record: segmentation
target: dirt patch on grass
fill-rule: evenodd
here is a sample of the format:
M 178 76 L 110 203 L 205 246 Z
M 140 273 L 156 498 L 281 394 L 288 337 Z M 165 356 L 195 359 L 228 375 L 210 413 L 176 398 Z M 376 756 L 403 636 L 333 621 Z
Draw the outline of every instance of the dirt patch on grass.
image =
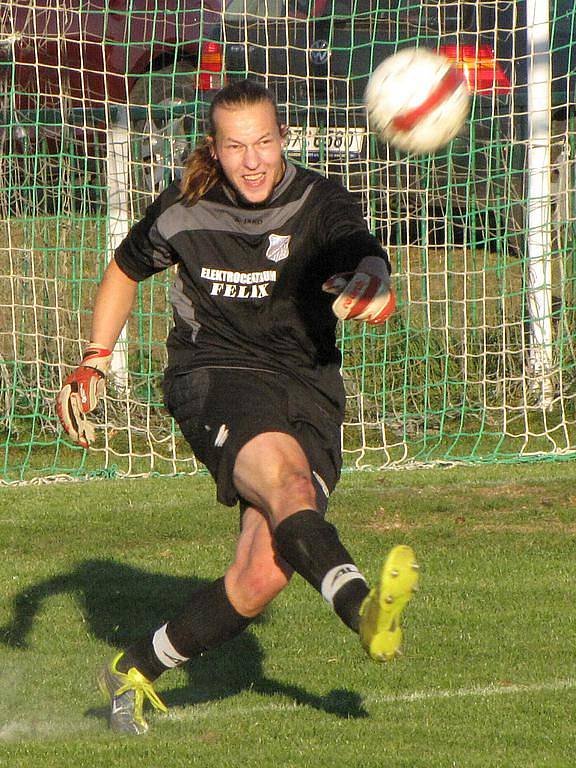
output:
M 507 497 L 494 497 L 494 505 L 487 505 L 485 497 L 467 499 L 464 510 L 452 500 L 445 500 L 445 505 L 439 504 L 437 499 L 430 500 L 430 510 L 426 509 L 426 498 L 422 499 L 421 512 L 416 517 L 381 507 L 373 513 L 363 527 L 367 530 L 378 532 L 407 532 L 416 530 L 448 527 L 468 533 L 475 532 L 510 532 L 520 534 L 538 534 L 554 533 L 574 536 L 576 532 L 576 510 L 573 516 L 565 513 L 568 502 L 564 505 L 557 500 L 544 499 L 539 501 L 526 500 L 523 504 L 516 503 L 512 505 L 506 504 Z M 389 505 L 398 509 L 402 508 L 402 503 Z
M 502 497 L 510 498 L 529 497 L 540 500 L 545 499 L 553 499 L 554 495 L 554 491 L 549 484 L 540 484 L 536 485 L 517 483 L 509 483 L 503 484 L 499 483 L 492 486 L 484 486 L 474 487 L 470 490 L 474 495 L 485 498 Z M 557 497 L 557 502 L 568 502 L 565 495 L 560 488 Z M 572 504 L 576 504 L 576 496 L 571 496 Z
M 553 533 L 573 536 L 576 532 L 576 496 L 571 485 L 567 483 L 525 482 L 514 481 L 481 484 L 467 483 L 461 485 L 390 488 L 382 497 L 379 505 L 371 510 L 365 519 L 363 527 L 368 530 L 384 533 L 394 531 L 405 532 L 428 528 L 452 528 L 466 533 L 491 532 L 506 532 L 521 535 Z
M 559 520 L 545 520 L 531 523 L 475 523 L 468 527 L 468 530 L 475 532 L 500 533 L 515 533 L 524 535 L 537 533 L 548 534 L 553 533 L 571 535 L 576 534 L 576 523 L 565 523 Z
M 566 496 L 565 487 L 559 486 L 557 490 L 545 483 L 535 484 L 514 482 L 508 483 L 496 483 L 483 485 L 465 484 L 461 487 L 448 486 L 428 486 L 424 489 L 413 489 L 420 496 L 428 495 L 435 498 L 456 498 L 463 499 L 463 494 L 466 494 L 466 500 L 474 497 L 487 498 L 512 498 L 529 497 L 533 499 L 554 499 L 559 503 L 566 504 L 570 503 L 576 507 L 576 495 Z
M 576 536 L 576 522 L 565 522 L 561 520 L 548 518 L 522 522 L 508 521 L 504 519 L 483 522 L 476 519 L 470 520 L 462 516 L 455 516 L 451 518 L 448 516 L 430 515 L 417 522 L 405 520 L 398 517 L 373 519 L 364 526 L 365 530 L 381 533 L 394 531 L 407 532 L 438 527 L 446 528 L 452 525 L 455 532 L 460 532 L 464 534 L 485 532 L 486 533 L 512 533 L 520 535 L 541 534 L 560 534 L 570 536 Z
M 390 516 L 382 509 L 377 513 L 377 517 L 366 524 L 364 529 L 372 530 L 378 532 L 401 531 L 410 531 L 428 527 L 432 524 L 430 519 L 417 523 L 403 519 L 397 514 Z

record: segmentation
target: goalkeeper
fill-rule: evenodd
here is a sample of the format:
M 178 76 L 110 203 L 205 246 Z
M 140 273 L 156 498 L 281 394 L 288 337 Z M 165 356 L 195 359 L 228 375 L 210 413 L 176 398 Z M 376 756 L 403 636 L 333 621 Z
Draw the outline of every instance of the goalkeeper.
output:
M 66 380 L 57 401 L 59 419 L 73 440 L 88 448 L 94 431 L 87 417 L 101 397 L 114 343 L 129 315 L 139 282 L 166 268 L 177 267 L 171 295 L 175 324 L 168 337 L 168 364 L 164 381 L 164 401 L 194 452 L 213 475 L 220 503 L 240 506 L 241 528 L 233 561 L 223 577 L 191 593 L 181 612 L 116 656 L 100 673 L 99 684 L 111 702 L 110 723 L 113 730 L 138 734 L 147 731 L 142 704 L 147 697 L 156 708 L 166 710 L 152 684 L 162 673 L 218 646 L 242 632 L 286 586 L 295 570 L 320 593 L 343 622 L 358 635 L 367 653 L 374 659 L 392 659 L 401 645 L 400 615 L 417 582 L 417 568 L 411 548 L 397 545 L 386 558 L 376 587 L 372 590 L 325 515 L 329 496 L 338 481 L 341 467 L 340 427 L 343 421 L 345 397 L 335 336 L 336 319 L 382 324 L 394 309 L 387 255 L 369 232 L 354 198 L 338 184 L 285 160 L 283 149 L 287 133 L 270 92 L 247 79 L 227 86 L 215 96 L 210 109 L 207 137 L 190 156 L 182 182 L 170 185 L 131 229 L 106 270 L 95 300 L 90 344 L 79 367 Z

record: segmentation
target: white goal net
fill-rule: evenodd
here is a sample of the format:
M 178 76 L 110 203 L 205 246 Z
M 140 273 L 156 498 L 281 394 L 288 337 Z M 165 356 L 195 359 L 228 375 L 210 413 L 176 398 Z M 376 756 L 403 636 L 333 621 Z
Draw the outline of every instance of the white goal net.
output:
M 287 152 L 291 158 L 341 180 L 360 199 L 369 225 L 389 250 L 400 307 L 384 329 L 347 324 L 340 329 L 349 407 L 343 432 L 346 466 L 377 468 L 439 462 L 505 461 L 572 456 L 575 449 L 575 230 L 574 99 L 576 59 L 576 18 L 572 0 L 466 2 L 462 0 L 249 0 L 156 3 L 152 0 L 0 0 L 0 437 L 2 482 L 39 481 L 43 478 L 159 474 L 197 471 L 195 460 L 163 408 L 160 388 L 171 316 L 168 297 L 172 274 L 161 274 L 140 287 L 136 309 L 116 349 L 106 400 L 97 416 L 97 444 L 90 453 L 72 445 L 58 427 L 54 397 L 86 344 L 94 291 L 116 244 L 164 185 L 180 174 L 188 152 L 201 134 L 209 97 L 227 80 L 249 76 L 271 87 L 290 130 Z M 362 97 L 370 71 L 387 56 L 407 46 L 425 46 L 450 57 L 466 76 L 473 107 L 464 131 L 444 150 L 429 156 L 404 155 L 379 142 L 368 126 Z

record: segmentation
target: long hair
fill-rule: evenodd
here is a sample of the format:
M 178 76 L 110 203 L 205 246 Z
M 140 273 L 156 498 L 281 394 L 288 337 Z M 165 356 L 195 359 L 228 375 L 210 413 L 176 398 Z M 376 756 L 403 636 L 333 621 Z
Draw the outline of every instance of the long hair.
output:
M 252 80 L 246 79 L 231 83 L 216 93 L 210 105 L 208 116 L 208 129 L 205 135 L 188 158 L 181 184 L 182 197 L 190 204 L 197 202 L 203 196 L 220 180 L 224 178 L 219 162 L 212 156 L 212 142 L 216 135 L 217 128 L 214 118 L 215 110 L 219 107 L 231 109 L 264 103 L 268 103 L 273 107 L 279 129 L 283 136 L 286 130 L 281 120 L 274 96 L 267 88 Z

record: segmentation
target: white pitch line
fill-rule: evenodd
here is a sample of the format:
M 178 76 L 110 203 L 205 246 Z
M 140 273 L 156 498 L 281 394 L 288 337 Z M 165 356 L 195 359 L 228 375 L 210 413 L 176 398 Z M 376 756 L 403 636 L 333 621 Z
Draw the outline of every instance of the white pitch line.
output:
M 478 698 L 483 698 L 501 695 L 510 695 L 526 693 L 556 692 L 576 688 L 576 678 L 569 678 L 547 682 L 528 684 L 511 684 L 480 686 L 466 688 L 439 690 L 422 691 L 400 694 L 393 694 L 386 696 L 367 696 L 364 701 L 371 703 L 381 703 L 386 704 L 403 702 L 407 703 L 420 701 L 469 697 Z
M 444 699 L 473 698 L 484 698 L 502 695 L 533 694 L 564 691 L 576 688 L 576 677 L 531 684 L 493 685 L 454 689 L 434 690 L 380 696 L 376 695 L 368 695 L 358 702 L 370 705 L 405 703 Z M 155 720 L 192 721 L 220 716 L 230 719 L 230 715 L 248 717 L 264 713 L 283 712 L 308 709 L 310 705 L 293 702 L 272 702 L 240 707 L 231 707 L 229 701 L 225 699 L 191 706 L 171 708 L 167 715 L 152 716 Z M 16 719 L 0 726 L 0 743 L 21 741 L 26 739 L 59 738 L 70 732 L 71 725 L 69 721 L 58 722 L 53 720 L 28 722 L 20 719 Z M 94 732 L 100 729 L 96 721 L 90 722 L 86 720 L 75 722 L 73 727 L 74 733 L 87 732 Z
M 366 704 L 370 705 L 404 703 L 408 703 L 433 700 L 467 698 L 485 698 L 503 695 L 532 694 L 564 691 L 576 688 L 576 677 L 552 681 L 530 684 L 490 685 L 465 688 L 422 691 L 415 691 L 410 693 L 383 695 L 368 695 L 359 700 L 359 705 Z M 167 715 L 158 717 L 180 721 L 193 720 L 210 717 L 220 714 L 228 718 L 232 714 L 236 716 L 251 716 L 257 714 L 271 712 L 293 711 L 297 709 L 309 709 L 309 704 L 301 704 L 296 701 L 288 703 L 275 702 L 265 703 L 250 706 L 231 708 L 220 701 L 171 709 Z M 218 711 L 222 705 L 222 712 Z

